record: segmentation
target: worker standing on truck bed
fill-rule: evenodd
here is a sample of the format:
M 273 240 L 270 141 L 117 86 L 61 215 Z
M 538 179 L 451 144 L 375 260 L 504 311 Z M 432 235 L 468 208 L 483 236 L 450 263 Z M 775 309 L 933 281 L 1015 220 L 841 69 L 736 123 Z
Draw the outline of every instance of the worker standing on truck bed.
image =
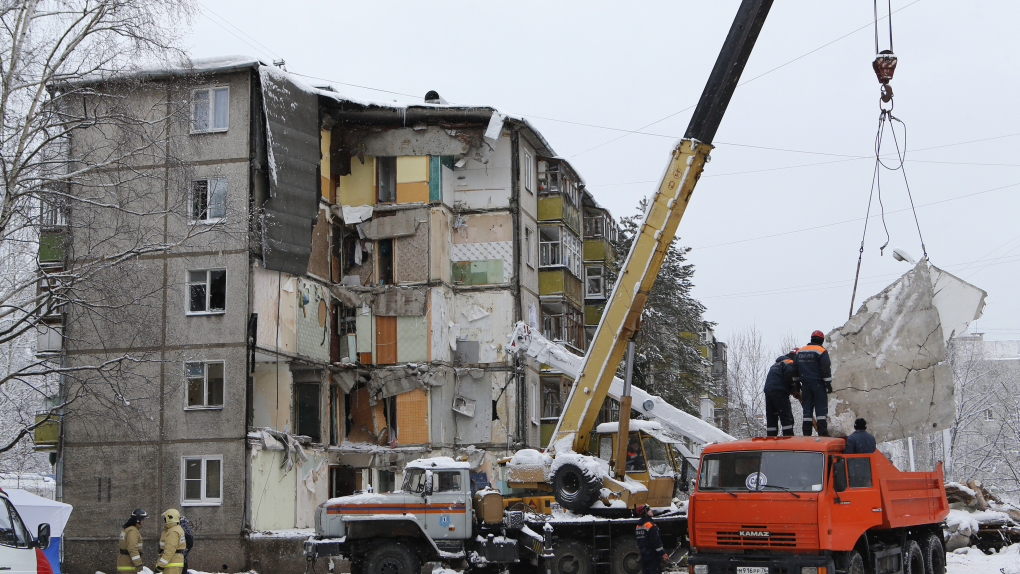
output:
M 635 509 L 638 516 L 638 523 L 636 527 L 636 533 L 639 550 L 640 550 L 643 574 L 661 574 L 663 562 L 668 561 L 668 555 L 663 547 L 658 528 L 652 519 L 652 510 L 648 505 L 640 504 Z
M 854 424 L 855 432 L 847 437 L 844 454 L 867 454 L 874 453 L 876 449 L 876 438 L 866 431 L 867 425 L 866 420 L 862 418 L 857 418 Z
M 794 436 L 793 427 L 794 423 L 790 400 L 791 394 L 800 399 L 799 384 L 794 360 L 797 348 L 786 355 L 778 357 L 768 372 L 764 388 L 766 417 L 766 436 L 778 436 L 781 424 L 782 436 Z
M 827 394 L 832 392 L 831 381 L 831 365 L 829 356 L 826 349 L 822 345 L 824 341 L 824 334 L 819 330 L 815 330 L 811 335 L 810 344 L 800 348 L 796 355 L 795 363 L 799 374 L 802 388 L 803 422 L 802 428 L 804 436 L 812 436 L 812 418 L 816 420 L 818 436 L 828 436 L 827 421 Z

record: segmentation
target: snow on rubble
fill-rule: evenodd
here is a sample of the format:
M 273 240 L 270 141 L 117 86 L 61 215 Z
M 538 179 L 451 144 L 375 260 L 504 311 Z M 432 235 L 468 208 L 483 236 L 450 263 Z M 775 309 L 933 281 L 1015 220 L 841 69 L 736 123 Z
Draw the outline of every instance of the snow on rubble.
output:
M 975 548 L 963 548 L 947 555 L 946 567 L 946 574 L 1020 574 L 1020 544 L 1014 544 L 989 555 Z
M 970 546 L 976 546 L 978 550 L 990 550 L 1001 549 L 1013 542 L 1020 542 L 1020 508 L 990 493 L 979 480 L 970 480 L 966 485 L 956 482 L 949 482 L 945 485 L 950 511 L 944 523 L 944 537 L 947 551 L 954 551 Z

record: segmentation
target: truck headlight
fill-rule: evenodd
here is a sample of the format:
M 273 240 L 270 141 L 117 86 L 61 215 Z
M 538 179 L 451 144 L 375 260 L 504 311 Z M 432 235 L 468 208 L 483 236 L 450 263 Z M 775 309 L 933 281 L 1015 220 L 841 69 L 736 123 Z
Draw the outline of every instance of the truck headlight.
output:
M 805 566 L 800 569 L 800 574 L 819 574 L 818 570 L 820 570 L 816 567 L 812 566 Z
M 692 570 L 693 574 L 709 574 L 709 569 L 708 565 L 702 564 L 697 565 L 693 565 Z

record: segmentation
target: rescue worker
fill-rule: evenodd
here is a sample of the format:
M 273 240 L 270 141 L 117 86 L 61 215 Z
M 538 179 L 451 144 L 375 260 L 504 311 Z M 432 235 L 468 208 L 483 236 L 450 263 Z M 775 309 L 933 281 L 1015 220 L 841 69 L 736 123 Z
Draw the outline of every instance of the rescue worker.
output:
M 653 520 L 651 507 L 640 503 L 635 509 L 638 519 L 636 530 L 637 541 L 641 556 L 642 574 L 661 574 L 663 563 L 667 561 L 669 557 L 663 547 L 659 531 Z
M 644 471 L 646 468 L 640 447 L 638 439 L 632 436 L 629 440 L 627 449 L 626 470 L 629 471 Z
M 161 573 L 170 574 L 181 574 L 184 566 L 184 551 L 186 547 L 186 540 L 184 532 L 180 525 L 180 514 L 178 510 L 171 508 L 163 513 L 164 522 L 162 535 L 160 541 L 160 557 L 154 570 L 157 574 Z
M 193 547 L 194 539 L 190 521 L 183 514 L 180 518 L 180 525 L 184 533 L 186 544 L 184 552 L 183 570 L 184 574 L 187 574 L 189 570 L 188 563 L 188 557 Z
M 793 428 L 794 422 L 790 400 L 791 395 L 800 398 L 799 385 L 794 359 L 797 348 L 787 354 L 776 358 L 775 362 L 769 370 L 764 387 L 766 418 L 766 436 L 778 436 L 781 424 L 782 436 L 794 436 Z
M 802 428 L 804 436 L 812 436 L 812 418 L 816 420 L 818 436 L 828 436 L 827 421 L 827 394 L 832 392 L 831 381 L 831 365 L 829 356 L 826 349 L 822 345 L 824 341 L 824 335 L 819 329 L 811 334 L 810 344 L 800 348 L 797 352 L 795 362 L 800 378 L 802 396 L 803 416 L 803 423 Z
M 866 431 L 867 425 L 866 420 L 862 418 L 857 418 L 854 424 L 855 432 L 847 437 L 844 454 L 865 454 L 874 453 L 876 449 L 876 438 Z
M 137 507 L 123 526 L 120 536 L 117 569 L 119 573 L 123 574 L 130 571 L 141 572 L 142 562 L 140 554 L 143 542 L 139 529 L 143 526 L 144 520 L 148 516 L 145 510 Z

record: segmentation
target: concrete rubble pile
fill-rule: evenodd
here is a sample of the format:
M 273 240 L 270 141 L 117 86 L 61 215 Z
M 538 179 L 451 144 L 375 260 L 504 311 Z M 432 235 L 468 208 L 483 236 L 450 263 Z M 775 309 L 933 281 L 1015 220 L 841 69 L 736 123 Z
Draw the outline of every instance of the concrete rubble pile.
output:
M 945 486 L 951 511 L 945 522 L 946 550 L 950 552 L 970 546 L 975 546 L 984 551 L 997 550 L 1020 541 L 1020 507 L 1003 501 L 995 495 L 989 492 L 979 480 L 971 480 L 964 484 L 949 481 Z

